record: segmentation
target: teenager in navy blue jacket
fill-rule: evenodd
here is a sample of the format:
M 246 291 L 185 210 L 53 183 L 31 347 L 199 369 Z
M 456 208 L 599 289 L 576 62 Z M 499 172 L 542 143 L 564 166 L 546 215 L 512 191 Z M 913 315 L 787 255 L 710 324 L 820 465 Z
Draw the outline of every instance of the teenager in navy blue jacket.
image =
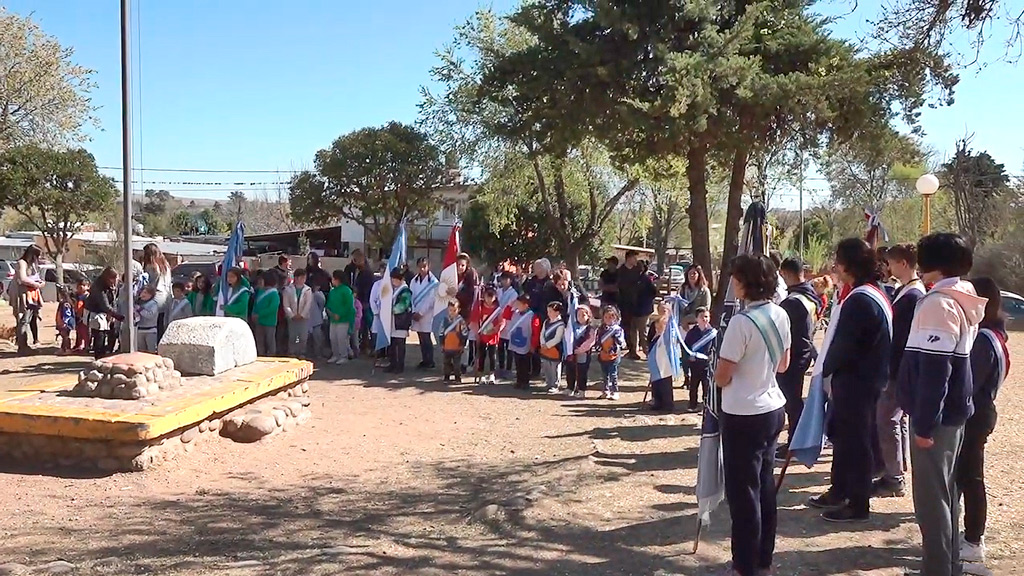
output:
M 963 439 L 964 425 L 973 412 L 970 356 L 985 309 L 986 300 L 977 296 L 973 285 L 959 278 L 969 272 L 973 264 L 973 252 L 961 236 L 950 233 L 937 233 L 922 238 L 918 244 L 918 266 L 924 282 L 933 286 L 918 303 L 900 368 L 898 388 L 901 406 L 909 416 L 913 441 L 911 445 L 912 478 L 916 520 L 922 533 L 923 573 L 932 576 L 958 576 L 963 569 L 959 554 L 959 506 L 954 476 L 954 467 Z
M 825 493 L 810 500 L 810 506 L 826 509 L 822 518 L 834 522 L 864 521 L 869 518 L 874 462 L 873 451 L 876 403 L 888 377 L 891 342 L 891 307 L 879 284 L 880 272 L 876 252 L 861 238 L 850 238 L 840 242 L 836 251 L 836 266 L 841 281 L 853 288 L 842 303 L 833 338 L 823 360 L 823 377 L 830 380 L 830 412 L 828 435 L 833 444 L 832 485 Z
M 960 548 L 962 560 L 983 563 L 985 559 L 984 532 L 987 519 L 987 501 L 984 477 L 984 455 L 985 445 L 996 424 L 997 416 L 995 401 L 999 389 L 1009 370 L 1010 360 L 1006 343 L 1008 338 L 1005 330 L 1000 289 L 991 278 L 977 278 L 970 281 L 979 297 L 987 298 L 984 317 L 979 326 L 980 330 L 970 354 L 973 394 L 974 413 L 967 421 L 964 428 L 964 437 L 956 468 L 956 485 L 963 496 L 964 516 L 964 537 Z
M 878 451 L 881 458 L 881 476 L 874 482 L 873 497 L 901 497 L 905 495 L 904 464 L 910 456 L 904 453 L 908 442 L 905 416 L 897 398 L 896 381 L 909 334 L 917 303 L 925 293 L 924 283 L 917 277 L 917 257 L 916 246 L 912 244 L 899 244 L 889 248 L 886 253 L 889 270 L 900 283 L 893 296 L 893 333 L 888 382 L 879 399 L 876 412 L 878 444 Z

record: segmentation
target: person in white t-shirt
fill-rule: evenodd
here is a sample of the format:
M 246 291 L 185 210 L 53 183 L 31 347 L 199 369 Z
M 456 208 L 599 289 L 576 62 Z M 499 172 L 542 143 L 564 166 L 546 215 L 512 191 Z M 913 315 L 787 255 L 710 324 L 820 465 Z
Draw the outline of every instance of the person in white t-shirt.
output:
M 726 494 L 732 521 L 732 555 L 733 573 L 740 576 L 759 576 L 770 573 L 776 537 L 777 511 L 773 470 L 777 441 L 785 422 L 785 397 L 777 383 L 776 374 L 787 370 L 790 359 L 791 334 L 788 314 L 772 300 L 777 287 L 778 268 L 766 256 L 740 255 L 732 262 L 732 287 L 746 307 L 730 321 L 722 341 L 715 377 L 716 384 L 722 388 L 721 431 Z

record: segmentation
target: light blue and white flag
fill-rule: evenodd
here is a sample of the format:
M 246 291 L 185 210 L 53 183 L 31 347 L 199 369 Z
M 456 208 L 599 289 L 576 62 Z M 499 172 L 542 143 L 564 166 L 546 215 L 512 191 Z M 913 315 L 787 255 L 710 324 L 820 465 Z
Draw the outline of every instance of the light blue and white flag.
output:
M 680 330 L 673 318 L 666 323 L 665 331 L 652 348 L 648 356 L 648 364 L 652 381 L 670 377 L 674 379 L 680 376 L 682 372 L 682 358 L 680 353 L 682 340 L 679 334 Z
M 406 261 L 406 248 L 407 240 L 405 222 L 403 219 L 399 224 L 398 232 L 393 243 L 388 261 L 387 269 L 381 281 L 380 296 L 381 305 L 379 316 L 381 323 L 376 342 L 375 349 L 380 350 L 389 346 L 393 327 L 392 315 L 394 290 L 390 280 L 391 271 L 403 265 Z
M 216 316 L 224 316 L 224 307 L 230 298 L 231 288 L 228 284 L 226 278 L 228 270 L 234 267 L 239 266 L 242 261 L 244 245 L 244 224 L 239 220 L 232 230 L 224 257 L 221 263 L 220 269 L 219 288 L 217 296 Z

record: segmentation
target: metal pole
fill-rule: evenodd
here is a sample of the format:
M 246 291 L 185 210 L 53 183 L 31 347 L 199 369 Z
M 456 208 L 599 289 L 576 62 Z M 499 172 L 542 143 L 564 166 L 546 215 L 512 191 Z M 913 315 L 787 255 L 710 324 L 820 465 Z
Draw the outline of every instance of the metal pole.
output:
M 926 195 L 923 200 L 924 216 L 923 221 L 924 235 L 930 234 L 931 230 L 931 210 L 930 212 L 931 195 Z
M 804 207 L 803 203 L 804 199 L 804 155 L 801 149 L 800 160 L 800 168 L 801 172 L 798 184 L 799 206 L 799 255 L 802 262 L 804 258 L 804 237 L 805 233 L 804 226 Z
M 131 109 L 130 64 L 130 25 L 131 19 L 130 0 L 121 0 L 121 75 L 122 121 L 123 200 L 124 282 L 123 287 L 126 297 L 126 309 L 124 321 L 127 328 L 127 352 L 136 351 L 136 338 L 134 322 L 134 296 L 131 289 L 133 280 L 131 276 L 133 259 L 132 240 L 133 236 L 132 215 L 132 194 L 131 190 L 132 172 Z

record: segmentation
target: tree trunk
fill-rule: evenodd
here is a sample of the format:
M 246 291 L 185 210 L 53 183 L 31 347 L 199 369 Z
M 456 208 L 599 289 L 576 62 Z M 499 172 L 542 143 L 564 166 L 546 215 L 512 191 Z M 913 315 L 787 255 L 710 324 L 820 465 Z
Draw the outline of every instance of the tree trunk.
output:
M 64 284 L 63 256 L 63 247 L 58 247 L 54 255 L 54 259 L 56 270 L 56 276 L 58 284 Z
M 728 284 L 731 275 L 729 270 L 732 259 L 737 255 L 742 216 L 742 200 L 749 150 L 745 145 L 741 145 L 734 154 L 728 194 L 727 208 L 721 268 L 713 301 L 713 314 L 716 322 L 723 309 Z
M 706 275 L 710 275 L 712 270 L 712 258 L 710 245 L 707 194 L 707 145 L 702 138 L 691 143 L 687 155 L 687 163 L 686 172 L 689 191 L 689 203 L 687 212 L 689 217 L 689 226 L 694 262 L 702 267 Z

